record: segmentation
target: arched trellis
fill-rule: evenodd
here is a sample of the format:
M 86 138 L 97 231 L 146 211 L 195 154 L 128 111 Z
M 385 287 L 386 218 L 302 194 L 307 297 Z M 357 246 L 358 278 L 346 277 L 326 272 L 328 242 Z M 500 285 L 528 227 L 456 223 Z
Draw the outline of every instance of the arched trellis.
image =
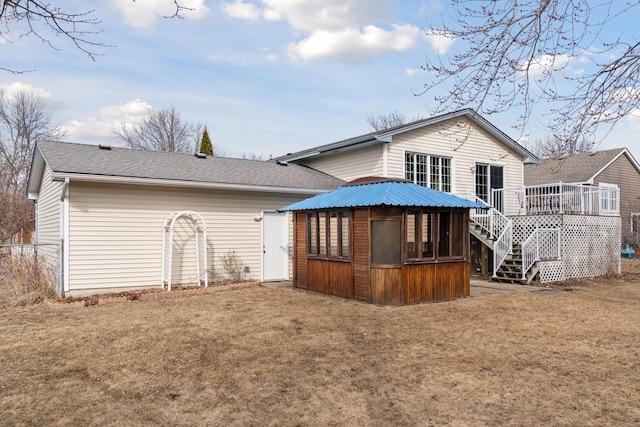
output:
M 168 216 L 165 221 L 163 231 L 162 268 L 162 287 L 167 286 L 167 290 L 171 292 L 172 265 L 174 226 L 177 220 L 182 217 L 190 218 L 193 222 L 196 228 L 196 259 L 198 282 L 199 285 L 204 284 L 208 288 L 207 259 L 207 248 L 206 225 L 202 216 L 194 211 L 179 211 Z

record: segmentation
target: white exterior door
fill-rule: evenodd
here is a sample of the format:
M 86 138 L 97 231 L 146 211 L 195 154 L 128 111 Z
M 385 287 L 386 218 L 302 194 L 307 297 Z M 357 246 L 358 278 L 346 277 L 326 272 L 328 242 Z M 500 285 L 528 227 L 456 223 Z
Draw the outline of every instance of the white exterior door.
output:
M 289 258 L 288 235 L 288 218 L 287 213 L 273 212 L 263 212 L 263 281 L 289 280 Z

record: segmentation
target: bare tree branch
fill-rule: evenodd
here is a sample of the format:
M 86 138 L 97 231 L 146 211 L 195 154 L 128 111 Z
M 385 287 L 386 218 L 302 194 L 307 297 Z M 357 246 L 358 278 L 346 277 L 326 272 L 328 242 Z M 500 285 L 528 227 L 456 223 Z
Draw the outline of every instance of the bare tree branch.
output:
M 0 91 L 0 243 L 10 242 L 11 237 L 21 230 L 29 229 L 33 222 L 33 203 L 26 199 L 26 186 L 31 159 L 35 143 L 40 140 L 61 138 L 62 134 L 52 123 L 51 114 L 44 100 L 31 92 L 21 91 L 8 95 Z
M 366 117 L 366 122 L 373 130 L 377 131 L 381 131 L 403 125 L 411 121 L 415 121 L 420 120 L 423 118 L 418 115 L 409 120 L 405 114 L 394 111 L 386 114 L 381 113 L 376 115 L 370 114 Z
M 552 136 L 548 136 L 543 139 L 537 139 L 531 145 L 527 147 L 532 153 L 541 158 L 555 158 L 564 157 L 581 153 L 588 153 L 593 151 L 596 145 L 594 141 L 583 138 L 569 143 L 553 137 Z
M 640 107 L 640 45 L 628 28 L 617 30 L 616 20 L 640 4 L 636 1 L 605 1 L 597 3 L 587 0 L 543 0 L 537 1 L 503 0 L 480 1 L 452 0 L 456 9 L 452 24 L 445 23 L 430 32 L 456 40 L 461 49 L 450 55 L 428 60 L 423 68 L 429 72 L 430 79 L 417 94 L 429 96 L 434 89 L 444 86 L 448 90 L 443 94 L 433 96 L 437 104 L 436 113 L 469 106 L 486 115 L 515 109 L 520 113 L 517 127 L 524 132 L 531 119 L 533 108 L 543 102 L 551 104 L 546 120 L 555 140 L 562 141 L 570 152 L 570 145 L 584 138 L 591 140 L 602 125 L 611 125 Z M 581 74 L 569 68 L 578 59 L 591 61 Z M 629 41 L 622 40 L 621 36 L 625 30 Z M 610 33 L 616 35 L 613 39 L 608 39 Z
M 152 110 L 148 116 L 144 118 L 139 125 L 131 125 L 124 122 L 113 130 L 114 135 L 126 143 L 130 148 L 154 151 L 188 153 L 194 153 L 199 141 L 201 125 L 183 121 L 174 106 L 168 109 Z
M 22 25 L 22 29 L 17 29 L 17 38 L 28 37 L 35 37 L 54 50 L 60 50 L 54 42 L 54 38 L 59 37 L 69 40 L 79 50 L 93 60 L 102 55 L 97 51 L 102 48 L 114 46 L 95 40 L 96 36 L 103 32 L 96 28 L 101 24 L 100 20 L 94 17 L 96 10 L 87 10 L 80 12 L 73 12 L 40 0 L 1 0 L 0 11 L 0 37 L 6 41 L 12 42 L 8 36 L 11 30 Z M 175 9 L 173 14 L 164 17 L 169 19 L 174 18 L 181 18 L 181 12 L 192 9 L 180 5 L 179 0 L 174 0 Z M 17 70 L 7 67 L 0 67 L 1 70 L 16 74 L 26 73 L 34 70 Z M 52 37 L 47 33 L 53 33 Z

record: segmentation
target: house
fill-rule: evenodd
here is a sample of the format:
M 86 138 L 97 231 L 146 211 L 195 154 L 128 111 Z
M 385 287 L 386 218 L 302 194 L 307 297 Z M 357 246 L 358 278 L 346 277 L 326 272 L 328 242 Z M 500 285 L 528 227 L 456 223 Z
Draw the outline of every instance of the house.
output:
M 293 153 L 280 157 L 278 161 L 305 165 L 348 181 L 367 176 L 406 179 L 416 184 L 486 203 L 487 207 L 471 209 L 470 263 L 473 272 L 491 273 L 494 280 L 525 283 L 535 280 L 547 282 L 582 276 L 593 276 L 619 271 L 620 252 L 614 248 L 619 247 L 620 221 L 617 188 L 603 186 L 589 189 L 557 183 L 547 183 L 538 188 L 527 188 L 524 178 L 526 165 L 537 163 L 539 159 L 473 110 L 465 109 Z
M 379 132 L 375 132 L 282 156 L 277 160 L 302 164 L 333 175 L 346 181 L 350 181 L 365 176 L 376 176 L 406 179 L 416 184 L 464 197 L 489 203 L 494 189 L 520 187 L 524 185 L 524 164 L 537 162 L 538 158 L 473 110 L 465 109 L 457 111 L 417 121 Z M 486 273 L 491 270 L 491 246 L 474 237 L 470 241 L 471 258 L 471 268 L 474 273 Z
M 47 258 L 60 268 L 59 291 L 62 295 L 79 295 L 176 284 L 204 284 L 226 273 L 220 259 L 230 254 L 244 277 L 263 281 L 290 279 L 290 219 L 286 213 L 275 212 L 280 207 L 335 188 L 343 184 L 342 180 L 304 166 L 293 164 L 156 152 L 101 146 L 54 142 L 40 142 L 35 148 L 28 183 L 28 197 L 36 202 L 36 221 L 35 244 L 50 244 Z
M 348 181 L 367 176 L 376 176 L 406 179 L 414 183 L 449 193 L 475 195 L 488 203 L 492 188 L 515 187 L 523 185 L 524 164 L 537 162 L 538 158 L 516 142 L 473 110 L 466 109 L 417 121 L 379 132 L 375 132 L 281 156 L 277 160 L 305 165 Z
M 470 208 L 482 208 L 484 205 L 401 180 L 386 178 L 367 177 L 357 180 L 337 189 L 293 204 L 281 210 L 294 212 L 295 245 L 293 285 L 297 288 L 383 305 L 400 305 L 445 300 L 469 296 L 470 286 L 470 271 L 468 257 L 468 228 Z
M 623 245 L 627 242 L 639 243 L 640 209 L 640 165 L 626 148 L 620 148 L 588 153 L 581 153 L 565 157 L 545 159 L 536 164 L 525 165 L 525 185 L 533 188 L 554 183 L 560 183 L 594 187 L 605 189 L 610 188 L 619 189 L 619 201 L 612 201 L 619 204 L 619 211 L 621 219 L 621 241 Z
M 293 269 L 293 228 L 290 214 L 277 209 L 339 187 L 358 178 L 376 176 L 388 179 L 404 179 L 414 184 L 484 203 L 470 208 L 469 245 L 465 244 L 464 261 L 470 264 L 471 271 L 491 271 L 494 279 L 523 282 L 534 280 L 547 281 L 619 271 L 619 247 L 620 225 L 618 188 L 610 186 L 591 187 L 558 183 L 526 188 L 524 179 L 525 167 L 539 159 L 471 109 L 445 114 L 290 154 L 268 162 L 143 151 L 111 147 L 41 141 L 34 151 L 26 195 L 36 203 L 35 243 L 42 247 L 41 255 L 59 269 L 59 292 L 64 295 L 79 295 L 148 287 L 200 284 L 205 285 L 219 277 L 235 275 L 261 281 L 290 279 Z M 395 218 L 408 227 L 410 213 L 399 206 L 382 213 L 372 204 L 366 221 Z M 388 270 L 404 275 L 407 270 L 403 263 Z M 348 208 L 349 215 L 362 215 L 357 206 Z M 412 243 L 405 237 L 405 258 Z M 369 269 L 370 280 L 377 273 L 372 265 Z

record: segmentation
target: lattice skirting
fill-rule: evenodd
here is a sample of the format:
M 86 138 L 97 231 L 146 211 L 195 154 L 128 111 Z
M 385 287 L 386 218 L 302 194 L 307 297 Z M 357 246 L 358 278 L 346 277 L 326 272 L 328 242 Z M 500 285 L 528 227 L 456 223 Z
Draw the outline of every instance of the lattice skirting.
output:
M 578 277 L 588 277 L 620 272 L 620 249 L 621 221 L 620 217 L 608 216 L 564 215 L 539 215 L 541 216 L 512 217 L 514 224 L 514 244 L 520 243 L 530 235 L 536 227 L 547 228 L 561 228 L 561 260 L 539 262 L 540 278 L 541 283 L 557 281 Z

